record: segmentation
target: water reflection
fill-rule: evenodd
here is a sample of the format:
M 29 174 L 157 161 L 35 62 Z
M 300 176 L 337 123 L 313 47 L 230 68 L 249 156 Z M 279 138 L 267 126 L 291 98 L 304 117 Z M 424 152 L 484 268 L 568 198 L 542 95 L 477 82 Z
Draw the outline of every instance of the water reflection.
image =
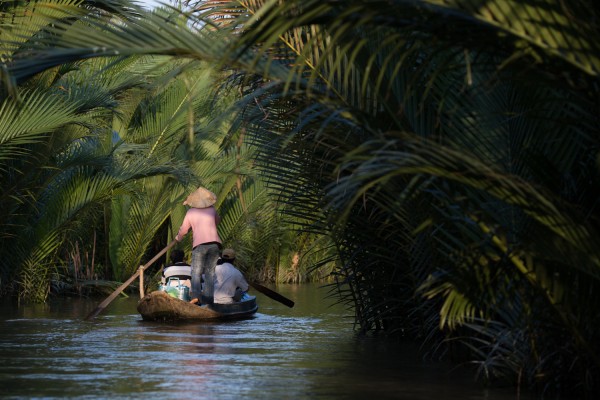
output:
M 417 358 L 415 349 L 407 345 L 383 343 L 379 339 L 357 338 L 353 335 L 351 314 L 342 306 L 322 300 L 327 293 L 313 285 L 277 286 L 277 291 L 297 302 L 292 310 L 258 293 L 259 311 L 254 318 L 235 322 L 197 324 L 191 323 L 169 324 L 144 322 L 135 310 L 136 298 L 116 299 L 95 321 L 82 321 L 97 304 L 99 300 L 61 299 L 44 306 L 28 306 L 17 309 L 5 304 L 0 310 L 0 384 L 3 398 L 54 398 L 77 397 L 95 399 L 108 397 L 182 399 L 192 398 L 221 399 L 255 398 L 266 399 L 314 398 L 333 399 L 361 399 L 369 397 L 408 399 L 514 399 L 513 392 L 487 391 L 477 386 L 469 376 L 451 373 L 448 365 L 424 363 Z

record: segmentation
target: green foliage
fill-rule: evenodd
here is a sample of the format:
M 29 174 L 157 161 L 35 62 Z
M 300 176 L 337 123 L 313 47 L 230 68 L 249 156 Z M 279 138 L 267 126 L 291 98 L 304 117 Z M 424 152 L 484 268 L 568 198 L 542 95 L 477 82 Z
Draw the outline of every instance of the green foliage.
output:
M 285 199 L 288 213 L 313 223 L 309 229 L 332 232 L 340 255 L 339 281 L 346 285 L 363 331 L 382 329 L 434 340 L 450 337 L 471 327 L 469 344 L 489 376 L 502 376 L 544 387 L 572 387 L 578 376 L 592 376 L 598 372 L 597 324 L 598 318 L 598 261 L 596 200 L 598 135 L 597 78 L 600 67 L 596 24 L 597 10 L 589 1 L 571 5 L 558 2 L 473 1 L 451 2 L 325 2 L 321 1 L 255 2 L 231 7 L 237 23 L 224 26 L 240 33 L 234 48 L 273 62 L 290 66 L 287 78 L 281 81 L 277 69 L 252 69 L 262 80 L 248 74 L 239 122 L 260 147 L 259 166 Z M 492 353 L 494 337 L 506 337 L 504 352 Z M 523 337 L 508 358 L 510 339 L 515 332 Z M 558 359 L 551 344 L 564 343 Z M 555 366 L 573 365 L 568 374 Z M 585 379 L 586 391 L 599 390 Z M 226 8 L 207 11 L 220 17 Z M 487 363 L 485 353 L 495 360 Z
M 49 293 L 51 279 L 57 274 L 55 269 L 62 261 L 63 248 L 72 240 L 102 232 L 104 238 L 107 229 L 106 206 L 114 198 L 137 195 L 139 182 L 154 176 L 171 176 L 181 183 L 189 179 L 190 174 L 186 167 L 166 157 L 149 156 L 113 138 L 123 135 L 120 131 L 107 129 L 114 124 L 115 119 L 127 116 L 126 109 L 117 109 L 122 99 L 132 100 L 140 97 L 146 79 L 140 66 L 148 60 L 112 58 L 68 65 L 45 71 L 22 83 L 19 92 L 16 87 L 8 86 L 2 99 L 0 122 L 0 181 L 5 189 L 2 193 L 2 241 L 0 247 L 3 261 L 0 269 L 4 291 L 11 287 L 10 282 L 16 282 L 16 290 L 23 299 L 43 301 Z M 46 5 L 53 11 L 52 1 L 30 11 L 22 10 L 20 3 L 15 1 L 14 20 L 21 22 L 10 26 L 10 32 L 19 38 L 26 32 L 37 34 L 34 21 L 46 21 L 55 14 L 47 15 Z M 10 36 L 3 36 L 2 47 L 7 51 L 23 52 L 18 46 L 27 46 L 27 41 L 13 41 Z M 167 215 L 149 213 L 144 225 L 149 229 L 165 220 Z M 62 14 L 76 10 L 61 6 L 57 8 Z M 136 256 L 138 260 L 144 253 L 136 247 Z M 156 231 L 142 232 L 151 238 Z M 150 207 L 157 206 L 157 199 Z M 111 264 L 105 258 L 103 264 Z M 4 83 L 14 82 L 9 78 Z M 142 246 L 148 246 L 147 239 Z
M 291 1 L 197 2 L 188 17 L 162 10 L 153 14 L 109 2 L 114 13 L 90 12 L 85 8 L 59 7 L 64 19 L 44 24 L 52 15 L 41 13 L 35 41 L 12 40 L 2 46 L 11 61 L 2 74 L 5 93 L 12 93 L 32 82 L 62 94 L 86 122 L 57 121 L 45 140 L 23 150 L 18 144 L 3 158 L 17 164 L 17 152 L 25 152 L 45 171 L 54 166 L 46 155 L 64 153 L 67 143 L 98 134 L 108 156 L 107 131 L 90 127 L 112 127 L 127 144 L 115 160 L 152 168 L 133 183 L 135 174 L 109 174 L 98 163 L 70 171 L 99 192 L 84 196 L 71 185 L 75 199 L 45 215 L 41 174 L 22 187 L 28 198 L 9 194 L 11 219 L 23 213 L 24 198 L 39 209 L 44 225 L 33 242 L 52 254 L 44 238 L 62 237 L 64 230 L 48 232 L 50 228 L 104 197 L 101 193 L 112 186 L 128 196 L 114 206 L 120 217 L 133 216 L 131 226 L 119 224 L 118 234 L 132 239 L 129 266 L 138 263 L 143 244 L 164 220 L 167 205 L 200 182 L 218 193 L 224 221 L 221 232 L 227 243 L 240 250 L 250 271 L 253 263 L 296 266 L 299 260 L 332 265 L 342 298 L 354 305 L 360 332 L 381 330 L 409 336 L 441 351 L 457 337 L 486 376 L 546 389 L 577 388 L 578 394 L 599 392 L 595 379 L 600 369 L 598 341 L 600 256 L 598 245 L 598 73 L 600 69 L 599 11 L 595 1 L 565 2 L 555 0 Z M 99 70 L 104 76 L 126 56 L 146 57 L 152 54 L 177 57 L 157 70 L 155 91 L 124 78 L 104 82 L 121 82 L 119 93 L 53 85 L 62 77 L 102 56 L 115 62 Z M 227 76 L 220 91 L 205 92 L 225 113 L 208 114 L 197 94 L 200 59 Z M 173 178 L 172 196 L 166 201 L 153 175 L 177 176 L 174 159 L 184 160 L 192 174 Z M 6 222 L 1 232 L 10 239 L 17 237 L 13 227 L 26 227 L 36 236 L 29 218 Z M 114 97 L 121 105 L 119 118 L 102 120 Z M 152 195 L 139 202 L 139 184 L 149 183 Z M 180 207 L 171 214 L 170 229 L 176 228 L 183 215 Z M 62 143 L 54 133 L 58 129 L 71 135 Z M 260 273 L 282 279 L 277 269 Z M 0 132 L 0 140 L 14 140 L 5 133 Z M 288 228 L 299 228 L 300 234 L 288 234 Z M 232 96 L 219 103 L 222 92 Z M 13 171 L 12 166 L 3 165 L 0 171 Z M 32 171 L 20 164 L 16 171 Z M 156 217 L 147 211 L 157 206 Z
M 219 116 L 219 109 L 231 102 L 233 92 L 224 88 L 215 93 L 216 71 L 197 59 L 216 59 L 222 52 L 210 41 L 198 41 L 197 36 L 211 36 L 205 32 L 186 31 L 185 19 L 172 13 L 174 24 L 166 37 L 154 29 L 165 21 L 166 9 L 149 15 L 150 23 L 137 19 L 142 10 L 135 7 L 120 7 L 118 2 L 94 2 L 90 8 L 40 1 L 34 9 L 27 3 L 11 2 L 15 7 L 2 17 L 11 21 L 1 43 L 10 66 L 2 78 L 5 96 L 2 111 L 2 160 L 3 182 L 10 188 L 1 195 L 7 199 L 2 228 L 3 254 L 17 248 L 2 266 L 3 289 L 7 290 L 12 282 L 18 281 L 17 292 L 25 299 L 45 300 L 51 284 L 66 290 L 71 286 L 58 284 L 55 277 L 78 281 L 77 274 L 67 272 L 71 259 L 66 249 L 73 242 L 81 242 L 87 252 L 93 245 L 84 239 L 97 235 L 103 239 L 96 254 L 104 268 L 105 279 L 124 279 L 131 275 L 150 253 L 173 237 L 186 211 L 180 204 L 186 194 L 201 183 L 214 189 L 222 200 L 225 224 L 221 228 L 224 239 L 240 248 L 248 261 L 250 273 L 276 279 L 269 264 L 281 243 L 272 241 L 276 231 L 271 229 L 277 217 L 277 208 L 270 208 L 266 189 L 252 173 L 252 150 L 225 137 L 229 118 Z M 136 41 L 151 53 L 166 40 L 183 43 L 180 48 L 192 45 L 198 54 L 187 59 L 144 55 L 148 52 L 129 49 Z M 113 52 L 99 42 L 76 56 L 68 46 L 105 41 L 125 48 Z M 44 59 L 30 57 L 28 52 L 55 50 L 62 42 L 64 52 Z M 249 207 L 236 208 L 236 200 L 244 197 Z M 88 283 L 102 286 L 111 282 L 86 279 Z M 134 40 L 126 35 L 141 29 Z M 47 239 L 43 252 L 35 250 Z M 182 246 L 190 250 L 190 242 L 185 240 Z M 33 253 L 39 261 L 22 261 L 31 258 Z

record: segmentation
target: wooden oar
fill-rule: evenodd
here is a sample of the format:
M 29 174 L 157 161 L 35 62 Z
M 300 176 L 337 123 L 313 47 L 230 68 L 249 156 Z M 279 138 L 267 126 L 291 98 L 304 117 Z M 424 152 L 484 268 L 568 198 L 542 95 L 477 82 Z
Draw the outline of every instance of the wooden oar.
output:
M 272 299 L 277 301 L 291 308 L 296 304 L 291 300 L 274 291 L 259 284 L 254 282 L 249 282 L 249 285 L 258 291 L 264 294 Z
M 128 286 L 139 276 L 140 272 L 144 270 L 152 264 L 178 242 L 174 240 L 169 244 L 147 263 L 139 268 L 136 273 L 120 286 L 109 296 L 105 300 L 99 304 L 97 308 L 92 311 L 85 319 L 88 320 L 93 318 L 99 314 L 111 302 Z

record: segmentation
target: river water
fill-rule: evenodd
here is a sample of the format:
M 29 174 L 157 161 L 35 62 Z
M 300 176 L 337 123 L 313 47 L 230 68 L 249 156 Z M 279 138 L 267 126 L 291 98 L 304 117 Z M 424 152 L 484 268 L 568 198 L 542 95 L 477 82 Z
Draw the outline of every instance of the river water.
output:
M 94 321 L 83 320 L 103 299 L 55 299 L 44 305 L 31 305 L 15 308 L 5 303 L 0 305 L 0 399 L 49 399 L 58 398 L 103 399 L 107 398 L 214 399 L 437 399 L 504 400 L 517 398 L 513 389 L 485 389 L 476 383 L 471 375 L 439 362 L 427 362 L 416 356 L 415 346 L 377 338 L 357 337 L 353 331 L 351 311 L 326 299 L 327 291 L 313 284 L 279 285 L 273 289 L 296 302 L 295 308 L 289 308 L 255 291 L 260 309 L 253 319 L 227 322 L 166 324 L 143 321 L 136 310 L 137 297 L 115 299 Z

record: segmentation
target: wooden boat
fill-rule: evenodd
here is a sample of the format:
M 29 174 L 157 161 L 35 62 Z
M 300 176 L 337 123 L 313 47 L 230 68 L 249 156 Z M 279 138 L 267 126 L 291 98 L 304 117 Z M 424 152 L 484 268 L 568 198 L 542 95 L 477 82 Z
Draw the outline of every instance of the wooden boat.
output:
M 216 320 L 239 319 L 248 318 L 258 311 L 258 307 L 256 301 L 256 297 L 245 294 L 241 301 L 228 304 L 216 304 L 199 306 L 169 295 L 164 291 L 154 291 L 143 297 L 138 303 L 137 310 L 141 315 L 144 320 L 157 321 L 200 320 Z
M 213 320 L 232 318 L 245 318 L 250 316 L 258 310 L 255 297 L 247 295 L 240 304 L 205 307 L 204 311 L 200 307 L 175 298 L 167 299 L 166 296 L 172 297 L 162 291 L 150 293 L 139 301 L 137 309 L 145 320 L 175 320 L 179 319 Z M 126 288 L 139 276 L 140 280 L 140 288 L 143 288 L 143 271 L 176 244 L 178 240 L 174 239 L 148 262 L 142 266 L 126 281 L 121 285 L 86 316 L 86 320 L 93 319 L 99 314 Z M 257 283 L 249 282 L 250 286 L 269 297 L 291 308 L 294 306 L 294 302 L 278 293 Z M 188 307 L 196 307 L 191 309 Z

